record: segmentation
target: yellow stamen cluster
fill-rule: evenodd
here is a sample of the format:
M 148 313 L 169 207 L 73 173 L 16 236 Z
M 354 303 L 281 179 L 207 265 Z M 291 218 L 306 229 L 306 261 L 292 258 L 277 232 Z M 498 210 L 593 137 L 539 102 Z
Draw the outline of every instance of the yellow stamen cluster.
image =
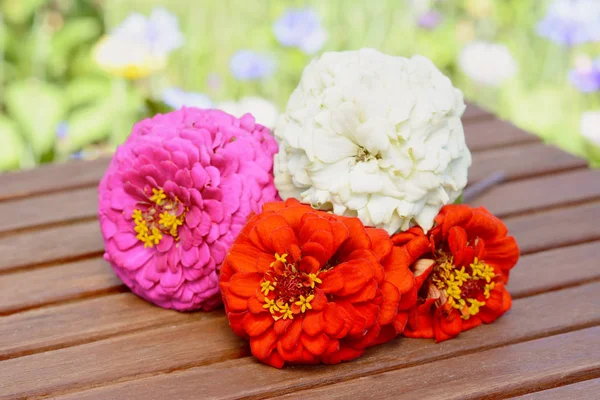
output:
M 176 240 L 178 240 L 178 227 L 184 224 L 185 212 L 178 216 L 170 212 L 175 210 L 178 200 L 170 201 L 166 201 L 167 197 L 163 189 L 152 189 L 153 195 L 149 198 L 153 204 L 144 212 L 140 209 L 135 209 L 132 215 L 135 225 L 134 230 L 136 233 L 136 238 L 144 243 L 144 247 L 152 247 L 158 244 L 165 234 L 169 234 Z M 157 224 L 155 217 L 157 213 L 159 218 Z
M 269 266 L 274 267 L 277 262 L 282 262 L 284 269 L 283 273 L 279 273 L 274 269 L 268 272 L 260 285 L 260 290 L 264 297 L 264 303 L 263 308 L 269 310 L 275 320 L 284 319 L 294 319 L 294 314 L 303 313 L 313 308 L 311 304 L 315 296 L 314 291 L 316 285 L 323 282 L 318 276 L 320 272 L 307 274 L 298 271 L 295 265 L 287 263 L 288 254 L 281 254 L 275 253 L 275 260 Z
M 468 319 L 479 312 L 481 307 L 485 305 L 485 301 L 481 301 L 476 298 L 469 297 L 467 286 L 471 286 L 471 297 L 472 295 L 473 287 L 480 288 L 474 290 L 483 290 L 483 295 L 487 300 L 490 296 L 490 292 L 495 288 L 495 282 L 491 281 L 496 277 L 493 268 L 487 264 L 476 258 L 468 267 L 462 266 L 460 269 L 454 266 L 452 258 L 442 256 L 438 261 L 431 279 L 438 289 L 446 293 L 447 298 L 446 303 L 451 307 L 460 311 L 463 319 Z M 482 287 L 482 280 L 487 283 Z

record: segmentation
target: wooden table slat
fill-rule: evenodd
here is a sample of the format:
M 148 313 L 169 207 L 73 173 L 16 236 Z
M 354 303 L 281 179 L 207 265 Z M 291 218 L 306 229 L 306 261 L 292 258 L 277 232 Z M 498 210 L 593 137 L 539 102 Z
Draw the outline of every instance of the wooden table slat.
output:
M 26 354 L 65 347 L 98 340 L 115 335 L 121 335 L 146 328 L 182 322 L 187 322 L 199 319 L 217 317 L 217 313 L 182 313 L 157 307 L 128 292 L 116 294 L 32 310 L 5 317 L 0 325 L 0 360 Z
M 17 197 L 22 197 L 68 189 L 93 185 L 97 184 L 107 168 L 110 158 L 103 157 L 92 161 L 74 161 L 63 163 L 49 164 L 45 164 L 35 169 L 30 170 L 4 173 L 0 173 L 0 201 Z
M 494 118 L 491 120 L 486 120 L 474 121 L 464 125 L 467 146 L 472 152 L 499 147 L 519 145 L 524 143 L 539 142 L 540 140 L 537 136 L 530 134 L 511 124 Z
M 522 213 L 560 205 L 569 204 L 600 198 L 600 170 L 579 169 L 579 170 L 571 171 L 505 183 L 492 188 L 488 192 L 481 195 L 469 203 L 473 206 L 484 206 L 495 215 L 501 217 L 513 214 Z
M 560 246 L 570 245 L 592 240 L 600 239 L 600 202 L 594 202 L 573 207 L 556 209 L 550 211 L 531 214 L 523 216 L 507 218 L 503 220 L 509 229 L 509 233 L 515 236 L 522 253 L 529 253 L 549 249 Z
M 2 254 L 2 263 L 0 263 L 0 272 L 37 264 L 62 261 L 83 256 L 98 255 L 103 254 L 103 242 L 98 221 L 94 220 L 89 222 L 58 226 L 47 229 L 2 236 L 0 240 L 0 254 Z
M 467 103 L 466 106 L 467 106 L 462 118 L 463 123 L 469 122 L 471 120 L 475 119 L 494 118 L 493 114 L 486 110 L 480 106 L 475 105 L 471 103 Z
M 558 172 L 588 166 L 586 161 L 564 152 L 554 147 L 540 143 L 532 143 L 513 147 L 501 148 L 489 150 L 473 154 L 473 164 L 469 171 L 469 182 L 475 182 L 485 178 L 494 173 L 503 172 L 508 180 L 520 179 L 528 177 Z
M 54 267 L 35 269 L 5 275 L 0 278 L 0 291 L 4 300 L 0 304 L 0 315 L 11 313 L 20 310 L 29 309 L 38 306 L 76 298 L 84 297 L 95 294 L 113 292 L 124 286 L 117 276 L 112 271 L 108 263 L 101 258 L 85 260 Z
M 0 233 L 7 231 L 47 224 L 56 223 L 63 223 L 71 220 L 75 220 L 85 218 L 95 218 L 97 214 L 97 188 L 87 188 L 85 189 L 76 190 L 65 192 L 58 192 L 36 197 L 0 202 L 0 213 L 3 217 L 3 222 L 0 228 Z
M 228 326 L 227 320 L 223 314 L 211 319 L 206 313 L 198 313 L 195 321 L 170 323 L 158 329 L 152 329 L 67 348 L 2 361 L 0 397 L 10 394 L 17 396 L 35 396 L 66 391 L 70 389 L 101 384 L 158 372 L 167 372 L 193 365 L 211 364 L 217 362 L 248 355 L 249 349 L 246 343 L 235 335 Z
M 511 400 L 591 400 L 599 397 L 600 391 L 600 378 L 597 378 L 584 381 L 537 392 L 511 398 Z
M 374 377 L 364 377 L 350 382 L 284 396 L 281 399 L 344 399 L 362 394 L 371 398 L 401 400 L 418 398 L 422 400 L 431 399 L 461 400 L 491 398 L 502 395 L 517 394 L 536 388 L 556 386 L 557 382 L 562 384 L 600 375 L 600 326 L 587 329 L 465 356 L 459 358 L 440 361 L 435 366 L 423 365 L 404 370 L 388 372 Z M 476 367 L 476 379 L 472 376 Z
M 251 357 L 191 369 L 166 375 L 159 375 L 103 387 L 71 395 L 64 398 L 85 400 L 98 399 L 117 399 L 176 398 L 180 400 L 193 399 L 232 399 L 244 397 L 262 397 L 275 393 L 287 393 L 320 385 L 343 381 L 359 376 L 429 362 L 475 351 L 517 342 L 600 323 L 600 316 L 593 312 L 600 300 L 600 283 L 595 283 L 576 288 L 568 289 L 514 301 L 512 310 L 493 324 L 482 326 L 461 334 L 458 338 L 437 344 L 432 340 L 400 339 L 369 349 L 360 359 L 334 366 L 301 366 L 279 370 L 259 363 Z M 548 312 L 548 303 L 553 305 L 552 313 Z M 199 382 L 210 382 L 215 384 L 199 384 Z

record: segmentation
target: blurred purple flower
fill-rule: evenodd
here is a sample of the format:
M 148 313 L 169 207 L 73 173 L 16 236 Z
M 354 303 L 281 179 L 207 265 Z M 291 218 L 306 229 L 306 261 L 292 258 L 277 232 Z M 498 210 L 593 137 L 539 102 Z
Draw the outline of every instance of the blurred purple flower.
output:
M 249 50 L 240 50 L 233 55 L 230 62 L 230 68 L 233 75 L 240 80 L 255 80 L 265 78 L 271 75 L 275 69 L 275 62 L 268 56 Z
M 569 72 L 569 80 L 573 86 L 574 86 L 580 91 L 586 93 L 594 92 L 600 90 L 600 58 L 599 58 L 589 65 L 577 66 Z
M 277 39 L 283 46 L 300 48 L 305 54 L 313 54 L 319 51 L 323 46 L 327 39 L 328 34 L 322 25 L 319 15 L 312 9 L 306 8 L 304 9 L 289 9 L 274 23 L 273 28 L 274 34 Z
M 219 74 L 215 73 L 210 73 L 207 77 L 206 82 L 206 86 L 213 91 L 216 91 L 220 89 L 222 85 L 222 80 Z
M 179 88 L 169 88 L 163 92 L 163 102 L 174 109 L 177 110 L 184 106 L 189 107 L 195 107 L 203 109 L 208 109 L 213 107 L 213 103 L 207 95 L 201 93 L 191 92 L 187 92 Z
M 556 43 L 567 46 L 571 46 L 582 43 L 600 41 L 600 1 L 594 0 L 555 0 L 548 9 L 545 17 L 537 24 L 536 29 L 537 33 L 541 36 L 551 40 Z
M 431 10 L 419 16 L 418 23 L 420 27 L 428 30 L 432 30 L 436 28 L 441 22 L 443 18 L 441 13 L 435 10 Z
M 177 17 L 166 9 L 162 7 L 154 7 L 149 17 L 136 13 L 131 14 L 111 33 L 115 37 L 132 42 L 141 43 L 148 47 L 151 52 L 157 55 L 165 55 L 182 46 L 185 40 L 183 35 L 180 29 Z
M 69 126 L 67 122 L 66 121 L 62 121 L 57 125 L 55 129 L 55 133 L 58 139 L 62 139 L 66 138 L 67 134 L 68 134 Z

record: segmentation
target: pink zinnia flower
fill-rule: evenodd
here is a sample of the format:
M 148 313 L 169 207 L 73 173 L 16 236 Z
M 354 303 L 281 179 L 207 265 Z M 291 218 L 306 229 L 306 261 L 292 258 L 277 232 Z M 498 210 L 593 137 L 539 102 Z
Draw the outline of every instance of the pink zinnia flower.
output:
M 106 248 L 105 257 L 112 265 L 116 273 L 134 293 L 162 307 L 185 311 L 196 309 L 211 310 L 221 303 L 218 291 L 218 270 L 226 254 L 250 213 L 260 211 L 263 203 L 279 199 L 273 182 L 272 165 L 277 146 L 268 129 L 256 123 L 249 113 L 238 119 L 219 110 L 184 109 L 141 121 L 134 126 L 132 134 L 124 145 L 118 148 L 99 187 L 99 217 Z

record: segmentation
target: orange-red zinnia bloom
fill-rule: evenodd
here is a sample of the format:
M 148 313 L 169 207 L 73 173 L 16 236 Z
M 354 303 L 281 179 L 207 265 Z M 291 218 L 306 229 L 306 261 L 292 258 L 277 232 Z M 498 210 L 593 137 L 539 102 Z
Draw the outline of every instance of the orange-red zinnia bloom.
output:
M 494 321 L 511 307 L 511 297 L 504 285 L 508 282 L 509 271 L 517 262 L 519 255 L 519 249 L 514 238 L 507 235 L 507 228 L 500 220 L 483 208 L 472 208 L 466 205 L 448 205 L 443 208 L 435 220 L 436 226 L 425 236 L 422 230 L 416 227 L 392 237 L 394 244 L 402 248 L 408 245 L 412 251 L 412 268 L 419 288 L 417 304 L 410 314 L 409 321 L 404 332 L 405 336 L 419 338 L 434 338 L 439 342 L 456 336 L 462 331 L 470 329 L 483 323 L 490 323 Z
M 409 268 L 403 249 L 394 246 L 388 234 L 381 229 L 365 228 L 358 218 L 342 217 L 316 210 L 291 198 L 287 202 L 267 203 L 262 213 L 251 218 L 236 240 L 221 268 L 220 283 L 227 316 L 235 333 L 250 340 L 252 353 L 262 362 L 281 368 L 285 363 L 302 364 L 327 363 L 331 364 L 356 358 L 362 354 L 365 348 L 391 339 L 404 329 L 408 318 L 408 310 L 414 306 L 416 300 L 415 279 Z

